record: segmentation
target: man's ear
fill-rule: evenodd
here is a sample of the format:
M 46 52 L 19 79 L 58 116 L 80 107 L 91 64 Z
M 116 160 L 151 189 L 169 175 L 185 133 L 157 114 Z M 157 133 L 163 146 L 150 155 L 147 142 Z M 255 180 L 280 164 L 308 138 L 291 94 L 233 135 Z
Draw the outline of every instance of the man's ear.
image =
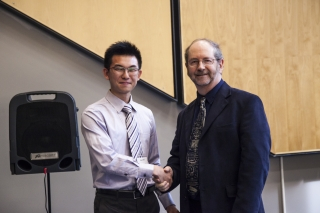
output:
M 108 81 L 109 79 L 109 70 L 106 68 L 105 68 L 101 71 L 103 71 L 104 76 Z
M 220 71 L 219 71 L 221 75 L 222 75 L 224 67 L 224 59 L 221 59 L 219 62 Z
M 141 68 L 138 72 L 138 82 L 140 80 L 142 72 Z

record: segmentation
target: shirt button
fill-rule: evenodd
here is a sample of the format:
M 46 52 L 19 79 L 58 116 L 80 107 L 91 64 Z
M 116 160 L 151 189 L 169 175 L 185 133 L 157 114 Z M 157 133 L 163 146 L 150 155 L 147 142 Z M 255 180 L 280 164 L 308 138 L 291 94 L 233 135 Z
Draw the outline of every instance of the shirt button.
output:
M 144 174 L 144 177 L 146 177 L 146 174 Z

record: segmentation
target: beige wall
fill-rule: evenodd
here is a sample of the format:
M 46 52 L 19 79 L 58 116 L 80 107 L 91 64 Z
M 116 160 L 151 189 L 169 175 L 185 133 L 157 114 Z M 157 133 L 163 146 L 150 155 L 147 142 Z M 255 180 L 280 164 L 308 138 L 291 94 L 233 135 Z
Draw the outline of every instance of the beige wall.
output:
M 264 103 L 272 134 L 272 152 L 278 154 L 320 150 L 320 0 L 225 0 L 181 0 L 182 45 L 184 50 L 195 38 L 206 37 L 218 42 L 221 46 L 225 59 L 225 65 L 223 77 L 230 85 L 259 95 Z M 196 97 L 196 89 L 188 78 L 184 69 L 185 100 L 188 104 Z
M 114 42 L 121 40 L 127 40 L 136 44 L 141 51 L 143 60 L 142 67 L 143 75 L 140 77 L 145 81 L 173 97 L 174 97 L 173 68 L 172 56 L 171 33 L 170 1 L 158 0 L 96 0 L 92 1 L 84 0 L 39 0 L 4 0 L 4 2 L 39 22 L 98 55 L 104 58 L 104 53 L 107 47 Z

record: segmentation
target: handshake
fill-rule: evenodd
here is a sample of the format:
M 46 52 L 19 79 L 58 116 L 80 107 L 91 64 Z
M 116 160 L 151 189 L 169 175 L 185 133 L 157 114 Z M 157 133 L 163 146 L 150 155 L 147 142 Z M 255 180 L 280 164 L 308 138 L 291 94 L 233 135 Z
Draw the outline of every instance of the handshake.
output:
M 164 168 L 160 167 L 161 166 L 154 165 L 153 175 L 152 178 L 155 183 L 156 188 L 158 188 L 161 192 L 165 192 L 166 191 L 171 187 L 172 183 L 173 172 L 171 168 L 171 167 L 168 166 Z

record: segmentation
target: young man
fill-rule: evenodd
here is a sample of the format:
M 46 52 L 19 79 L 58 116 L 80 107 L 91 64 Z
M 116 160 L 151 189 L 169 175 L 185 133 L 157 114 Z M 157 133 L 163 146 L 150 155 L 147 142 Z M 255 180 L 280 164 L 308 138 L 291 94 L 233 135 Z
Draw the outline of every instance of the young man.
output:
M 197 39 L 185 50 L 185 64 L 190 78 L 194 83 L 197 89 L 197 98 L 179 113 L 176 133 L 172 145 L 171 156 L 168 160 L 166 170 L 166 181 L 155 179 L 157 187 L 162 191 L 170 191 L 180 184 L 180 204 L 182 213 L 250 213 L 263 213 L 264 209 L 261 194 L 268 174 L 271 139 L 269 127 L 262 102 L 259 97 L 244 91 L 230 87 L 227 83 L 222 80 L 222 75 L 224 59 L 218 44 L 208 39 Z
M 93 187 L 97 189 L 94 204 L 94 213 L 130 212 L 143 213 L 158 213 L 160 209 L 157 198 L 154 192 L 155 188 L 154 183 L 151 179 L 153 175 L 160 176 L 164 173 L 163 168 L 159 166 L 160 162 L 155 122 L 151 110 L 133 101 L 131 94 L 141 76 L 142 71 L 141 69 L 142 61 L 140 52 L 136 46 L 126 41 L 121 41 L 113 44 L 107 49 L 105 53 L 103 74 L 106 79 L 110 81 L 111 88 L 104 98 L 88 106 L 83 112 L 81 129 L 89 150 L 93 180 Z M 171 198 L 170 194 L 163 194 L 158 196 L 167 212 L 178 212 Z

